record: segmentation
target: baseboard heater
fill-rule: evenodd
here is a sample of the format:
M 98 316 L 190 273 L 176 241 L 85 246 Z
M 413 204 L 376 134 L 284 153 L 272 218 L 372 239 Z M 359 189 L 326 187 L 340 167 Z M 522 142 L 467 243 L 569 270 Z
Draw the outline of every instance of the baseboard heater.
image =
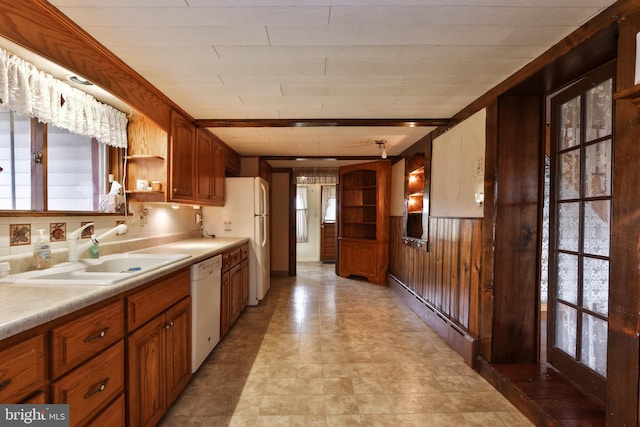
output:
M 388 284 L 414 312 L 430 326 L 442 338 L 458 353 L 462 356 L 466 364 L 473 368 L 479 347 L 479 341 L 477 337 L 473 336 L 449 319 L 434 306 L 410 289 L 401 281 L 389 272 L 388 276 Z

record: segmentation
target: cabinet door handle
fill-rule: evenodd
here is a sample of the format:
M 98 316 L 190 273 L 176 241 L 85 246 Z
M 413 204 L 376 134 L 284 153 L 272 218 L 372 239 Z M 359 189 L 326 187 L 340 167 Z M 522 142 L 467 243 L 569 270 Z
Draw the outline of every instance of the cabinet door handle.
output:
M 10 378 L 4 381 L 0 382 L 0 391 L 1 391 L 7 387 L 12 381 L 12 379 Z
M 84 340 L 85 343 L 88 343 L 94 340 L 103 338 L 105 337 L 107 332 L 109 329 L 109 327 L 106 327 L 103 329 L 98 333 L 93 335 L 87 336 Z
M 174 326 L 174 322 L 172 321 L 165 324 L 165 329 L 167 330 Z
M 178 191 L 178 189 L 177 188 L 173 188 L 173 193 L 177 193 Z
M 105 390 L 106 386 L 109 381 L 110 377 L 107 377 L 96 387 L 85 394 L 84 397 L 86 399 L 92 396 Z

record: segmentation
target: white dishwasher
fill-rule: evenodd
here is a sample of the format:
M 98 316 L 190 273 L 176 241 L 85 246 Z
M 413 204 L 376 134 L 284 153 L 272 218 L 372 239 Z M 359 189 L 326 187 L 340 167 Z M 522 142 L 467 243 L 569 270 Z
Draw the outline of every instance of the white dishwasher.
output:
M 191 270 L 192 323 L 192 372 L 194 374 L 220 340 L 220 316 L 221 294 L 221 276 L 222 256 L 218 255 L 192 265 Z

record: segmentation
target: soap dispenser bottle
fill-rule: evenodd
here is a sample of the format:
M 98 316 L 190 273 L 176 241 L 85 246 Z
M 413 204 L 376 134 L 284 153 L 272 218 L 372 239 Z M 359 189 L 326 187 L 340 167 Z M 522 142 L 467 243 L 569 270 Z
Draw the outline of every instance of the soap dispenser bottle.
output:
M 97 239 L 96 238 L 95 234 L 91 234 L 91 240 L 92 244 L 89 249 L 89 252 L 90 258 L 94 259 L 98 259 L 99 257 L 99 243 Z
M 39 269 L 50 267 L 51 251 L 50 244 L 47 238 L 44 233 L 46 231 L 43 229 L 39 229 L 39 236 L 34 246 L 34 256 L 36 260 L 36 268 Z

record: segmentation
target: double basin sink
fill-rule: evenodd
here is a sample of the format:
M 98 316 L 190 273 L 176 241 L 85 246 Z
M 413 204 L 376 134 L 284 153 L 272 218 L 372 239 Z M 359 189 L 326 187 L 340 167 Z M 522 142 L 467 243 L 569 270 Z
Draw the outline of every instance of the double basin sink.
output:
M 11 275 L 0 279 L 0 284 L 15 284 L 82 285 L 104 286 L 113 285 L 138 275 L 152 271 L 175 263 L 190 257 L 190 255 L 180 254 L 145 254 L 123 253 L 104 256 L 98 259 L 86 259 L 75 262 L 68 262 L 43 270 L 37 270 Z

